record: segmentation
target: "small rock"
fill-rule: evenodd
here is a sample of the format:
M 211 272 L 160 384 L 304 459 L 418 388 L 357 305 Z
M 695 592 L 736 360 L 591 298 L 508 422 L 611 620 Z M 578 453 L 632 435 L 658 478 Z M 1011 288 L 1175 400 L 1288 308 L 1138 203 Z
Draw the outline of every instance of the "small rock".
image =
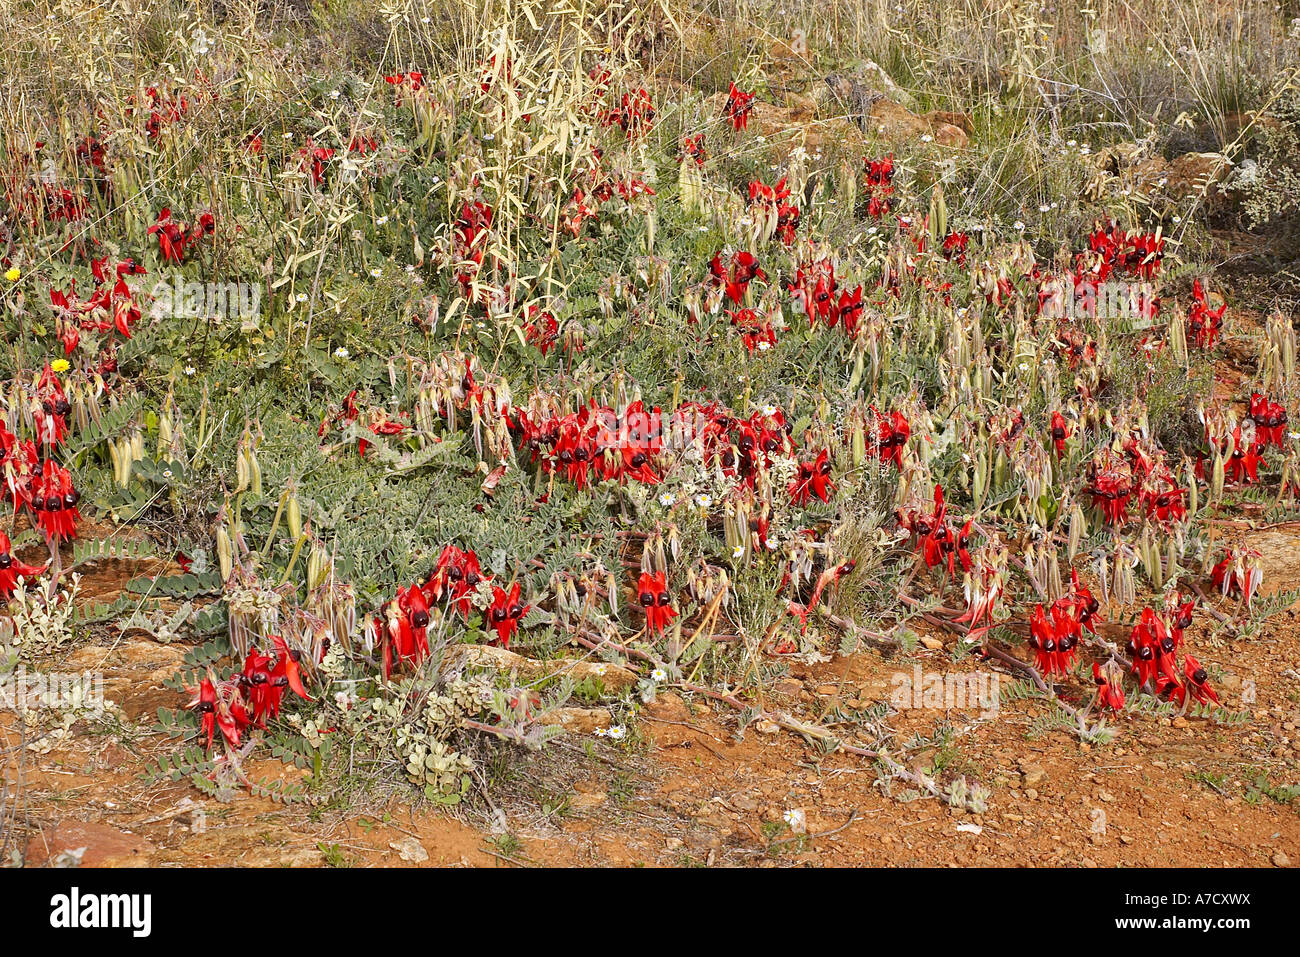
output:
M 936 637 L 928 635 L 922 635 L 919 639 L 920 644 L 924 647 L 930 650 L 942 650 L 944 646 L 944 642 Z
M 1289 867 L 1291 863 L 1287 854 L 1279 848 L 1274 853 L 1271 859 L 1273 864 L 1278 867 Z
M 1035 765 L 1022 765 L 1023 782 L 1026 787 L 1033 787 L 1039 784 L 1047 778 L 1047 772 L 1041 766 Z
M 538 720 L 542 725 L 557 725 L 570 733 L 589 734 L 594 733 L 597 729 L 609 727 L 612 722 L 612 716 L 609 710 L 600 708 L 561 707 L 542 714 Z
M 399 841 L 390 842 L 389 847 L 398 852 L 400 859 L 412 863 L 421 863 L 428 860 L 429 856 L 426 850 L 418 839 L 413 836 L 408 836 Z

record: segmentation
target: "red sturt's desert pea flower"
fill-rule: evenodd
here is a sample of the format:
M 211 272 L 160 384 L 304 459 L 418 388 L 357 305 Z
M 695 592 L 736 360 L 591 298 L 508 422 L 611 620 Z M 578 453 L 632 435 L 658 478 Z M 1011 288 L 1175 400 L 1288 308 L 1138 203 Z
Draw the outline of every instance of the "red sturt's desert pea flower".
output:
M 76 524 L 81 518 L 77 505 L 81 496 L 74 487 L 70 472 L 50 459 L 46 459 L 40 477 L 34 484 L 31 504 L 40 525 L 47 535 L 56 542 L 70 540 L 76 536 Z
M 1250 402 L 1250 416 L 1256 427 L 1257 440 L 1263 447 L 1271 444 L 1280 447 L 1284 446 L 1284 436 L 1288 420 L 1287 410 L 1280 402 L 1270 401 L 1264 394 L 1253 393 Z
M 1189 654 L 1184 656 L 1184 676 L 1187 680 L 1185 685 L 1179 684 L 1179 692 L 1177 700 L 1181 704 L 1188 690 L 1192 696 L 1199 704 L 1219 704 L 1220 700 L 1216 692 L 1208 683 L 1208 674 L 1197 659 Z
M 423 589 L 427 603 L 446 602 L 460 612 L 463 617 L 469 618 L 473 593 L 484 579 L 476 553 L 472 550 L 464 550 L 449 544 L 443 550 L 429 580 Z
M 753 107 L 755 93 L 741 91 L 733 81 L 729 85 L 728 97 L 723 110 L 724 114 L 731 123 L 734 129 L 738 131 L 746 130 Z
M 1219 336 L 1227 304 L 1224 303 L 1214 310 L 1210 309 L 1201 279 L 1195 279 L 1193 285 L 1193 304 L 1188 314 L 1188 328 L 1196 345 L 1202 348 L 1212 348 Z
M 1035 654 L 1036 664 L 1040 672 L 1045 676 L 1068 673 L 1076 657 L 1080 623 L 1073 617 L 1071 605 L 1059 601 L 1053 604 L 1050 613 L 1039 603 L 1031 614 L 1029 643 Z
M 1225 465 L 1225 474 L 1228 480 L 1245 484 L 1259 484 L 1258 469 L 1266 464 L 1260 454 L 1261 448 L 1260 443 L 1252 438 L 1249 442 L 1244 438 L 1240 426 L 1236 426 L 1231 434 L 1233 449 Z
M 1222 560 L 1212 568 L 1212 584 L 1226 596 L 1233 595 L 1243 598 L 1249 606 L 1262 581 L 1263 571 L 1259 561 L 1259 554 L 1252 549 L 1239 549 L 1229 551 Z
M 10 537 L 4 532 L 0 530 L 0 599 L 7 600 L 12 596 L 17 584 L 18 577 L 28 581 L 39 575 L 45 570 L 45 566 L 40 567 L 28 565 L 20 561 L 13 555 Z
M 1127 506 L 1133 492 L 1130 466 L 1122 460 L 1113 461 L 1108 451 L 1102 459 L 1094 461 L 1090 467 L 1091 479 L 1084 491 L 1091 496 L 1094 507 L 1100 509 L 1108 523 L 1121 527 L 1127 520 Z
M 381 612 L 383 622 L 379 632 L 383 650 L 385 675 L 390 676 L 395 668 L 408 661 L 416 669 L 428 655 L 427 628 L 429 617 L 427 604 L 419 587 L 414 585 L 409 589 L 398 588 L 396 597 L 385 604 Z
M 1099 663 L 1094 662 L 1092 666 L 1094 680 L 1097 685 L 1097 703 L 1100 708 L 1114 712 L 1122 710 L 1125 704 L 1125 694 L 1120 680 L 1103 671 Z
M 882 464 L 892 463 L 901 470 L 903 452 L 911 433 L 909 422 L 900 410 L 894 410 L 885 416 L 881 414 L 872 406 L 871 411 L 876 418 L 876 428 L 872 445 L 868 447 L 869 451 L 877 450 Z
M 245 660 L 244 667 L 238 677 L 241 692 L 251 706 L 253 722 L 265 730 L 267 719 L 273 719 L 279 714 L 284 688 L 287 684 L 287 679 L 281 684 L 273 684 L 272 674 L 277 660 L 268 655 L 262 654 L 253 648 Z
M 239 747 L 242 732 L 250 726 L 252 721 L 240 694 L 237 680 L 214 682 L 210 674 L 201 681 L 198 689 L 187 689 L 195 696 L 187 706 L 196 710 L 200 717 L 200 733 L 206 736 L 206 748 L 211 749 L 218 728 L 229 748 Z
M 655 573 L 643 572 L 639 577 L 637 586 L 638 602 L 645 614 L 647 632 L 661 638 L 666 627 L 678 613 L 670 605 L 671 600 L 666 585 L 666 572 L 660 571 Z
M 892 154 L 879 159 L 870 159 L 863 156 L 868 201 L 867 212 L 873 219 L 879 219 L 888 214 L 892 206 L 894 164 Z
M 1066 441 L 1071 434 L 1063 414 L 1059 411 L 1054 411 L 1051 416 L 1050 423 L 1050 434 L 1058 459 L 1064 457 L 1066 450 Z
M 53 371 L 51 366 L 47 363 L 38 382 L 37 394 L 32 403 L 32 417 L 38 443 L 47 450 L 61 444 L 67 430 L 67 417 L 71 412 L 71 407 L 62 385 Z
M 954 231 L 945 236 L 942 242 L 942 251 L 946 259 L 954 260 L 960 265 L 964 265 L 966 260 L 966 251 L 969 241 L 968 234 Z
M 836 487 L 830 477 L 832 468 L 829 458 L 829 450 L 823 448 L 812 462 L 801 461 L 798 466 L 798 473 L 790 480 L 789 491 L 793 503 L 797 505 L 805 505 L 814 494 L 824 502 L 828 502 Z
M 521 584 L 516 580 L 507 591 L 498 586 L 493 585 L 493 601 L 488 610 L 488 621 L 496 633 L 495 642 L 508 649 L 511 639 L 517 631 L 520 619 L 527 614 L 531 606 L 521 600 Z
M 699 166 L 703 166 L 708 157 L 708 153 L 704 143 L 704 134 L 683 137 L 681 149 L 683 150 L 679 159 L 691 158 Z
M 739 251 L 731 256 L 728 264 L 724 265 L 720 250 L 707 265 L 714 283 L 725 286 L 726 296 L 734 303 L 739 304 L 743 299 L 750 283 L 755 279 L 767 280 L 767 276 L 752 253 L 745 251 Z

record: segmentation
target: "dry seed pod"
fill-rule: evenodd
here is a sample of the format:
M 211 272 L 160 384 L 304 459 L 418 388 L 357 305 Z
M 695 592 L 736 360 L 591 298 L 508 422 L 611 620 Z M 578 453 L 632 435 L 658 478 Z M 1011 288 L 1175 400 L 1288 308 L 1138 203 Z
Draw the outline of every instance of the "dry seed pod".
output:
M 233 569 L 233 546 L 228 532 L 224 523 L 219 525 L 216 533 L 217 551 L 219 563 L 219 567 L 223 582 L 229 579 Z
M 300 506 L 295 493 L 291 491 L 289 495 L 286 510 L 286 518 L 290 536 L 295 543 L 302 537 L 303 530 Z
M 1076 499 L 1072 506 L 1070 517 L 1068 539 L 1068 558 L 1071 563 L 1076 556 L 1083 538 L 1087 533 L 1087 523 L 1084 511 Z
M 250 446 L 247 453 L 249 464 L 250 484 L 251 490 L 255 496 L 262 496 L 262 475 L 259 462 L 256 453 Z
M 237 453 L 236 470 L 236 486 L 234 490 L 236 494 L 241 493 L 248 489 L 250 482 L 250 475 L 248 461 L 242 447 Z

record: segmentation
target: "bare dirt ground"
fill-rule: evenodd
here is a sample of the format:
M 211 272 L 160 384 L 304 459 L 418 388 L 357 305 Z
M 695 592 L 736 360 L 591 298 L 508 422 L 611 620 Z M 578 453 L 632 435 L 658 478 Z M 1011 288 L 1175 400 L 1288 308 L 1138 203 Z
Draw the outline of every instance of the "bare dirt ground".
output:
M 82 849 L 82 866 L 334 866 L 724 865 L 1289 866 L 1300 859 L 1300 811 L 1268 789 L 1296 782 L 1300 722 L 1300 624 L 1295 607 L 1272 618 L 1258 637 L 1209 639 L 1211 616 L 1202 612 L 1188 637 L 1204 662 L 1218 669 L 1226 707 L 1249 711 L 1249 721 L 1231 727 L 1180 717 L 1120 716 L 1114 742 L 1091 747 L 1066 730 L 1033 737 L 1028 731 L 1047 706 L 1038 699 L 1010 702 L 991 720 L 972 710 L 905 710 L 888 718 L 898 740 L 933 736 L 944 722 L 951 736 L 912 753 L 915 771 L 945 767 L 993 789 L 987 812 L 973 816 L 932 798 L 912 799 L 896 781 L 887 794 L 871 761 L 842 753 L 824 754 L 794 734 L 754 725 L 737 741 L 735 714 L 725 706 L 661 694 L 640 716 L 641 745 L 582 758 L 555 810 L 512 804 L 505 829 L 470 825 L 441 812 L 402 806 L 316 810 L 243 795 L 228 805 L 208 799 L 186 782 L 146 785 L 140 776 L 147 760 L 175 749 L 173 740 L 147 731 L 157 707 L 179 707 L 183 697 L 161 683 L 175 672 L 186 647 L 112 629 L 48 663 L 55 671 L 103 671 L 106 697 L 120 705 L 123 730 L 76 726 L 49 750 L 9 752 L 5 778 L 22 793 L 26 864 L 40 866 Z M 763 703 L 811 718 L 835 707 L 859 710 L 889 697 L 893 674 L 919 665 L 928 673 L 989 667 L 968 657 L 956 665 L 938 635 L 928 635 L 912 655 L 863 651 L 814 664 L 796 662 Z M 1300 523 L 1253 530 L 1233 521 L 1223 534 L 1260 549 L 1267 558 L 1264 595 L 1300 585 Z M 84 581 L 83 595 L 106 601 L 128 579 L 151 569 L 114 561 L 97 567 Z M 261 779 L 307 774 L 270 758 L 250 769 Z M 11 749 L 22 731 L 15 714 L 0 715 L 0 739 Z M 793 834 L 782 820 L 793 809 L 805 812 L 807 834 Z M 1243 682 L 1254 682 L 1255 702 L 1242 705 Z

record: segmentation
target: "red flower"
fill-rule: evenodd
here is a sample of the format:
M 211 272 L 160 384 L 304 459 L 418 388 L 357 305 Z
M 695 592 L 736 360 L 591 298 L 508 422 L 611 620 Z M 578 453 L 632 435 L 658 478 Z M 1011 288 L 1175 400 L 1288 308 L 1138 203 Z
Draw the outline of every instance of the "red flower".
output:
M 828 502 L 836 486 L 830 477 L 832 468 L 829 458 L 829 450 L 823 449 L 812 462 L 800 462 L 798 473 L 790 482 L 789 491 L 792 501 L 796 505 L 805 505 L 814 494 L 824 502 Z
M 894 410 L 888 415 L 882 416 L 872 407 L 871 411 L 877 418 L 877 422 L 874 446 L 878 451 L 882 463 L 892 463 L 901 469 L 903 451 L 910 436 L 910 423 L 900 411 Z
M 443 549 L 433 573 L 423 589 L 427 602 L 439 602 L 445 600 L 458 609 L 465 618 L 469 616 L 471 605 L 471 596 L 484 578 L 475 552 L 471 550 L 465 551 L 450 543 Z
M 1173 663 L 1176 650 L 1174 641 L 1163 619 L 1150 608 L 1145 608 L 1131 634 L 1127 649 L 1132 660 L 1132 668 L 1141 686 L 1157 686 L 1162 675 L 1168 679 L 1177 680 L 1177 673 Z
M 1030 619 L 1029 645 L 1034 650 L 1037 669 L 1046 677 L 1055 674 L 1067 674 L 1077 653 L 1077 636 L 1078 622 L 1071 617 L 1068 607 L 1064 607 L 1058 602 L 1052 606 L 1050 617 L 1041 604 L 1036 605 Z
M 653 574 L 645 571 L 640 575 L 637 588 L 638 594 L 638 601 L 646 616 L 646 628 L 649 633 L 662 639 L 665 628 L 678 613 L 670 606 L 670 598 L 666 585 L 666 572 L 660 571 Z
M 1090 470 L 1092 476 L 1090 484 L 1083 490 L 1092 497 L 1094 507 L 1101 510 L 1107 522 L 1120 527 L 1127 521 L 1127 505 L 1132 494 L 1131 471 L 1126 462 L 1113 462 L 1108 451 L 1105 458 L 1092 463 Z
M 747 129 L 748 120 L 753 108 L 753 102 L 756 95 L 752 92 L 747 93 L 738 89 L 734 82 L 730 82 L 728 98 L 724 106 L 724 114 L 731 122 L 735 130 L 739 131 Z
M 1185 517 L 1186 511 L 1184 500 L 1187 491 L 1179 487 L 1167 470 L 1162 467 L 1159 471 L 1154 472 L 1148 480 L 1144 481 L 1139 491 L 1139 500 L 1148 518 L 1164 523 L 1181 521 Z
M 313 700 L 306 690 L 302 681 L 301 653 L 296 649 L 290 648 L 288 644 L 281 636 L 272 634 L 271 638 L 278 655 L 277 666 L 272 676 L 282 676 L 289 687 L 300 697 L 306 700 Z
M 751 356 L 756 348 L 760 351 L 765 351 L 776 345 L 777 337 L 771 323 L 761 318 L 754 309 L 746 308 L 739 310 L 727 310 L 727 314 L 731 317 L 732 325 L 739 330 L 742 342 Z
M 3 471 L 4 485 L 13 505 L 14 515 L 21 507 L 32 504 L 35 487 L 39 478 L 39 455 L 35 442 L 29 439 L 20 442 L 6 430 L 3 420 L 0 420 L 0 467 Z
M 529 610 L 531 606 L 522 602 L 520 584 L 517 580 L 511 585 L 509 593 L 498 586 L 493 586 L 493 601 L 488 610 L 488 621 L 496 632 L 496 642 L 507 648 L 519 625 L 519 621 Z
M 851 336 L 856 334 L 858 324 L 864 311 L 864 305 L 861 283 L 851 293 L 846 290 L 841 292 L 838 302 L 835 306 L 828 324 L 833 328 L 838 320 L 840 322 L 845 333 Z
M 13 594 L 16 588 L 18 577 L 30 580 L 41 574 L 45 570 L 45 566 L 39 567 L 27 565 L 16 558 L 12 553 L 11 543 L 7 534 L 0 529 L 0 600 L 8 600 Z
M 217 728 L 221 731 L 222 737 L 230 748 L 237 748 L 240 743 L 241 732 L 250 726 L 252 719 L 245 707 L 236 681 L 213 682 L 210 674 L 201 681 L 198 689 L 189 689 L 195 696 L 188 706 L 195 709 L 200 716 L 201 734 L 206 735 L 206 748 L 211 749 Z
M 528 306 L 527 317 L 523 327 L 526 341 L 538 349 L 544 358 L 559 338 L 559 324 L 552 313 L 541 309 L 536 305 Z
M 966 233 L 951 232 L 942 240 L 942 251 L 946 259 L 955 259 L 959 265 L 965 265 L 967 247 L 969 239 Z
M 41 528 L 55 541 L 71 540 L 76 534 L 76 524 L 81 518 L 77 505 L 80 497 L 73 485 L 70 473 L 51 459 L 46 459 L 40 478 L 34 484 L 31 503 Z
M 1195 344 L 1202 348 L 1212 348 L 1219 336 L 1226 307 L 1226 302 L 1214 311 L 1209 308 L 1207 299 L 1200 279 L 1195 279 L 1193 286 L 1193 304 L 1188 314 L 1188 326 Z
M 1063 458 L 1066 450 L 1066 441 L 1071 434 L 1065 419 L 1061 412 L 1055 410 L 1050 417 L 1050 434 L 1058 459 Z
M 1230 551 L 1212 570 L 1212 582 L 1225 596 L 1232 594 L 1243 598 L 1249 606 L 1262 581 L 1263 574 L 1258 559 L 1258 553 L 1248 549 Z
M 766 281 L 766 274 L 758 265 L 756 257 L 752 253 L 741 251 L 734 254 L 726 266 L 722 263 L 721 252 L 716 253 L 708 267 L 715 284 L 724 285 L 727 297 L 734 303 L 739 304 L 745 296 L 749 283 L 756 278 Z
M 1097 692 L 1097 703 L 1100 708 L 1114 712 L 1122 710 L 1125 704 L 1125 696 L 1122 685 L 1118 679 L 1114 679 L 1103 672 L 1100 665 L 1094 661 L 1092 668 L 1095 681 L 1098 687 Z
M 62 386 L 52 370 L 51 366 L 47 363 L 38 382 L 39 405 L 33 407 L 33 423 L 38 443 L 48 450 L 61 444 L 67 430 L 66 419 L 72 410 Z
M 1074 611 L 1074 616 L 1082 627 L 1090 632 L 1095 632 L 1095 624 L 1100 618 L 1099 612 L 1100 603 L 1086 587 L 1082 585 L 1079 579 L 1077 570 L 1071 569 L 1071 591 L 1064 599 L 1073 605 Z
M 1243 438 L 1240 426 L 1236 426 L 1232 433 L 1233 449 L 1225 465 L 1225 475 L 1231 481 L 1246 484 L 1259 484 L 1258 471 L 1260 466 L 1265 464 L 1260 453 L 1260 444 L 1253 440 L 1247 445 Z
M 1220 700 L 1216 692 L 1208 683 L 1208 674 L 1196 658 L 1187 654 L 1184 658 L 1184 674 L 1187 680 L 1187 686 L 1196 702 L 1203 704 L 1212 703 L 1219 704 Z
M 171 212 L 169 208 L 163 208 L 159 213 L 155 223 L 148 228 L 147 233 L 158 236 L 159 246 L 164 262 L 182 263 L 184 256 L 184 251 L 187 240 L 184 225 L 171 219 Z
M 702 166 L 709 156 L 704 144 L 704 134 L 692 136 L 684 137 L 682 141 L 682 151 L 681 158 L 689 157 L 694 160 L 697 166 Z
M 866 169 L 866 181 L 868 201 L 868 213 L 872 218 L 879 219 L 890 212 L 892 204 L 891 196 L 895 192 L 892 181 L 894 172 L 893 158 L 891 154 L 881 159 L 863 158 Z
M 1263 447 L 1272 444 L 1280 447 L 1284 446 L 1284 436 L 1288 420 L 1287 411 L 1281 403 L 1269 400 L 1263 394 L 1253 393 L 1250 402 L 1250 417 L 1255 424 L 1257 440 Z
M 244 667 L 239 676 L 240 688 L 252 706 L 252 719 L 258 726 L 264 729 L 268 719 L 274 719 L 279 713 L 285 683 L 277 684 L 273 682 L 273 670 L 277 661 L 269 655 L 260 654 L 254 647 L 246 658 Z

